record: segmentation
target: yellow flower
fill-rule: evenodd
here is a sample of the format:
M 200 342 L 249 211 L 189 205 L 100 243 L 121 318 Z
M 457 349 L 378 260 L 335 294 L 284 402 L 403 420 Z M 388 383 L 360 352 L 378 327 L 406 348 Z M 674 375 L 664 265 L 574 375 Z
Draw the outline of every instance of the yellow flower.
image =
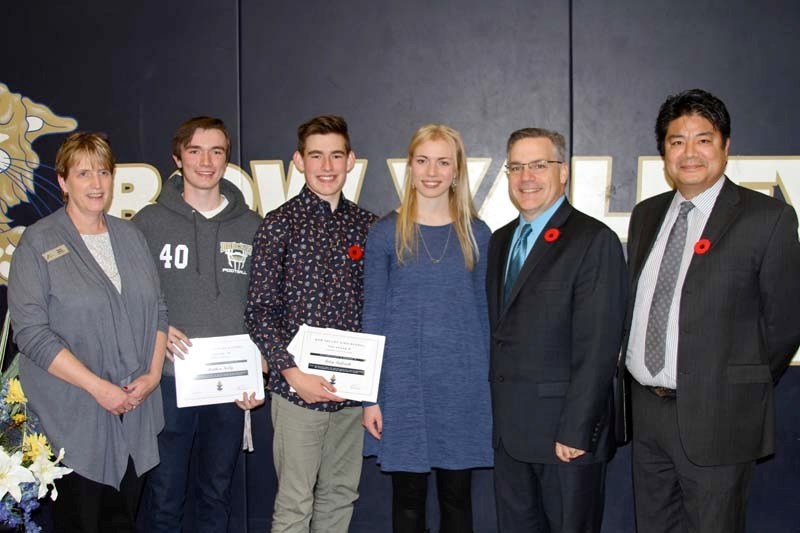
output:
M 48 458 L 52 456 L 52 450 L 46 438 L 43 434 L 34 433 L 32 434 L 26 434 L 23 439 L 23 444 L 22 448 L 23 452 L 23 461 L 28 462 L 28 461 L 32 462 L 41 456 Z
M 8 391 L 5 398 L 5 403 L 10 404 L 23 404 L 27 403 L 27 398 L 26 398 L 21 385 L 18 378 L 13 378 L 8 381 Z
M 19 413 L 17 414 L 16 414 L 11 417 L 14 424 L 19 425 L 23 424 L 26 420 L 26 415 L 23 413 Z

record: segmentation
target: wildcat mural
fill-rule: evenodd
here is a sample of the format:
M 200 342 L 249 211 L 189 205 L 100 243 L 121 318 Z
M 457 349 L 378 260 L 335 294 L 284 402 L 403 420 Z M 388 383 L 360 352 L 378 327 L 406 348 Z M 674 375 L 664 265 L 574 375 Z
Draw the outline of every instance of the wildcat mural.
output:
M 31 202 L 36 194 L 35 185 L 39 186 L 44 194 L 59 195 L 52 182 L 37 180 L 41 160 L 32 146 L 33 141 L 43 135 L 73 131 L 78 126 L 75 119 L 56 115 L 46 106 L 18 93 L 12 93 L 5 84 L 0 83 L 0 285 L 6 285 L 11 256 L 18 243 L 24 227 L 12 227 L 12 221 L 8 215 L 9 209 L 21 203 Z

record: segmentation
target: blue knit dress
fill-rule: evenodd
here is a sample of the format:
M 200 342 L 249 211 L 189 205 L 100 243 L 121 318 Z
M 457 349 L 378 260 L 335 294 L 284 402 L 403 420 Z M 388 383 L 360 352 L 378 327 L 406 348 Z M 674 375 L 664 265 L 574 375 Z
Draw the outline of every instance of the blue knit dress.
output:
M 410 255 L 400 267 L 395 254 L 396 213 L 390 213 L 371 228 L 366 245 L 364 290 L 365 294 L 363 328 L 365 332 L 386 335 L 386 341 L 378 401 L 383 415 L 383 436 L 380 441 L 365 433 L 364 456 L 375 456 L 383 471 L 428 472 L 433 468 L 460 469 L 493 466 L 490 390 L 488 381 L 489 333 L 485 284 L 487 249 L 491 230 L 482 221 L 472 222 L 480 254 L 479 261 L 471 273 L 466 270 L 455 228 L 450 226 L 419 226 L 430 256 L 420 240 L 416 257 Z

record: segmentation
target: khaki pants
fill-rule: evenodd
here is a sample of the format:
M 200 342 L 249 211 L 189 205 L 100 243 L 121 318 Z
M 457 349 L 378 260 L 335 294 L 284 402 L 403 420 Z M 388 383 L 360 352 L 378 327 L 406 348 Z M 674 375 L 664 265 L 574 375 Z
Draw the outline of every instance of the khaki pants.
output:
M 273 514 L 272 533 L 302 533 L 309 532 L 330 533 L 347 533 L 353 510 L 353 503 L 357 498 L 362 463 L 363 433 L 360 407 L 350 407 L 337 412 L 320 412 L 295 405 L 276 394 L 271 394 L 271 414 L 274 428 L 273 455 L 279 485 Z

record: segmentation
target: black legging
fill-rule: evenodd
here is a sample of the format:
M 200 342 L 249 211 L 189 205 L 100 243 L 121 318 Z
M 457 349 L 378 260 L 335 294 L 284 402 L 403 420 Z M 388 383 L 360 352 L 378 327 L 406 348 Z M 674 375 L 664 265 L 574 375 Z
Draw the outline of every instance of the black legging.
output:
M 471 470 L 455 470 L 435 469 L 440 516 L 439 533 L 471 533 L 473 527 L 471 493 Z M 393 533 L 424 533 L 426 529 L 426 505 L 428 481 L 428 473 L 393 472 L 392 477 L 393 494 L 392 517 Z

